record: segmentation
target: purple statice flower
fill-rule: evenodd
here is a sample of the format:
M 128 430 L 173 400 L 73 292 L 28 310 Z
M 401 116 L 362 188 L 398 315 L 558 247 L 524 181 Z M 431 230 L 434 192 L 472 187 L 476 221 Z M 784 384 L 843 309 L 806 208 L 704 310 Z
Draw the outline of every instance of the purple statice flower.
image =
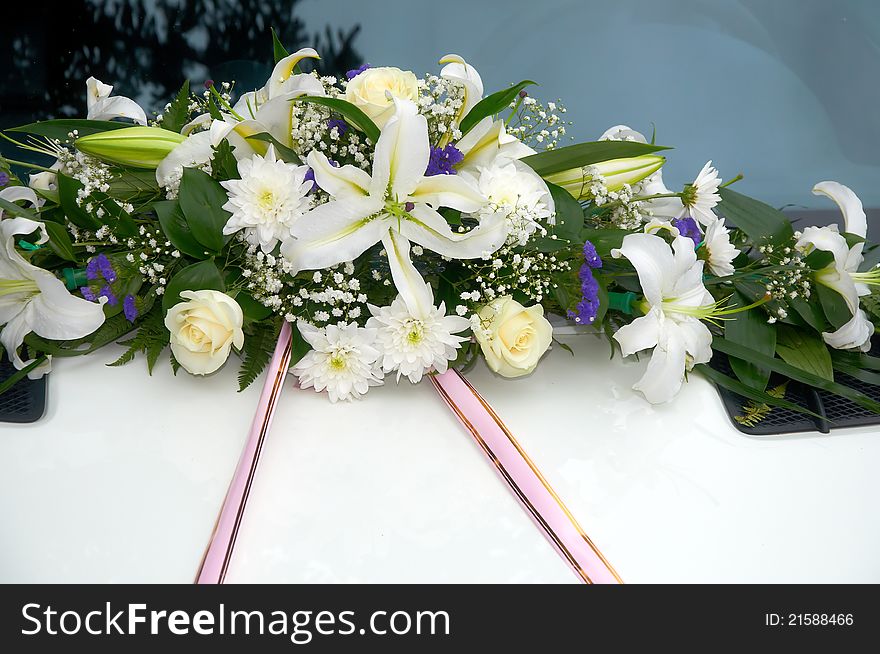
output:
M 348 130 L 348 125 L 344 120 L 338 119 L 330 119 L 328 122 L 328 130 L 332 130 L 335 126 L 340 136 L 344 135 Z
M 304 182 L 309 181 L 313 184 L 308 192 L 309 193 L 314 192 L 318 187 L 315 178 L 314 170 L 311 168 L 309 168 L 304 176 L 303 180 Z
M 586 264 L 591 268 L 602 268 L 602 261 L 598 254 L 594 245 L 589 241 L 585 241 L 583 248 L 583 252 Z
M 136 307 L 135 299 L 133 295 L 129 294 L 125 296 L 123 303 L 123 311 L 125 318 L 133 324 L 138 315 L 138 311 Z
M 4 172 L 0 171 L 0 187 L 6 186 L 10 179 L 8 174 Z
M 579 277 L 582 283 L 581 288 L 582 296 L 574 311 L 569 310 L 567 313 L 568 318 L 579 324 L 591 324 L 594 322 L 599 310 L 599 285 L 592 273 L 592 268 L 586 263 L 581 266 L 579 273 Z
M 370 64 L 366 63 L 361 66 L 355 69 L 350 70 L 346 72 L 346 79 L 351 80 L 358 75 L 362 73 L 368 69 L 371 68 Z
M 98 297 L 92 290 L 89 286 L 84 286 L 79 289 L 84 299 L 93 302 L 97 301 Z
M 429 161 L 425 172 L 425 176 L 431 176 L 443 174 L 447 175 L 456 173 L 454 166 L 460 163 L 464 157 L 463 153 L 453 145 L 449 144 L 443 148 L 435 147 L 431 148 Z
M 673 226 L 679 230 L 681 236 L 689 237 L 694 242 L 695 248 L 702 240 L 702 236 L 699 227 L 694 219 L 690 217 L 683 217 L 685 218 L 675 219 L 672 222 Z
M 104 285 L 100 290 L 97 297 L 103 297 L 107 298 L 108 304 L 114 306 L 118 303 L 118 299 L 113 293 L 109 285 Z
M 92 280 L 98 279 L 99 276 L 109 283 L 115 282 L 117 278 L 116 273 L 106 255 L 101 253 L 91 259 L 87 265 L 86 270 L 87 279 Z

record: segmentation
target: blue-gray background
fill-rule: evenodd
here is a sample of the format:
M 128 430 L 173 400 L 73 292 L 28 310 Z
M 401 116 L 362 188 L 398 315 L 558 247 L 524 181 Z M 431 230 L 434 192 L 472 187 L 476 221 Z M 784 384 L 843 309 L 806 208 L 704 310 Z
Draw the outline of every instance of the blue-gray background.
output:
M 706 160 L 712 159 L 726 179 L 742 171 L 746 178 L 736 188 L 774 204 L 831 209 L 829 201 L 809 194 L 814 182 L 832 178 L 853 187 L 869 207 L 880 207 L 880 0 L 117 0 L 66 0 L 62 3 L 39 3 L 0 22 L 0 128 L 39 118 L 84 115 L 84 79 L 93 74 L 153 110 L 162 107 L 187 76 L 198 89 L 205 79 L 236 79 L 245 90 L 263 82 L 271 69 L 270 25 L 276 26 L 289 50 L 311 44 L 322 52 L 324 70 L 338 74 L 360 62 L 409 68 L 419 74 L 438 70 L 437 59 L 448 52 L 461 54 L 479 69 L 489 91 L 528 77 L 541 83 L 533 92 L 546 99 L 563 98 L 574 125 L 570 134 L 579 139 L 595 139 L 606 127 L 622 122 L 649 134 L 655 124 L 658 142 L 674 146 L 665 175 L 671 188 L 691 179 Z M 0 142 L 0 150 L 11 157 L 14 147 Z
M 312 26 L 328 20 L 361 25 L 357 46 L 364 59 L 374 65 L 398 65 L 419 72 L 436 70 L 436 59 L 450 51 L 460 54 L 477 67 L 489 89 L 527 78 L 541 82 L 534 94 L 565 100 L 577 139 L 595 138 L 607 127 L 622 122 L 649 133 L 655 123 L 658 142 L 674 146 L 665 177 L 678 184 L 693 176 L 707 159 L 712 159 L 726 179 L 741 171 L 746 177 L 736 188 L 779 206 L 790 203 L 810 207 L 827 207 L 829 201 L 810 195 L 813 183 L 832 178 L 853 187 L 869 207 L 880 205 L 880 1 L 868 0 L 512 0 L 505 1 L 447 0 L 426 2 L 410 0 L 304 0 L 299 13 Z

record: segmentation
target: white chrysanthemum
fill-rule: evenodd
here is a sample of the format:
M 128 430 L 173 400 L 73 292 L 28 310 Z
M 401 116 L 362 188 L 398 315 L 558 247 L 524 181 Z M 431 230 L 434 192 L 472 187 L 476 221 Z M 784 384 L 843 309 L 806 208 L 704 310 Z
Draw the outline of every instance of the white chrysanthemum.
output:
M 444 302 L 438 307 L 431 306 L 422 317 L 413 316 L 402 297 L 398 296 L 389 307 L 368 306 L 373 316 L 367 322 L 367 326 L 377 330 L 377 344 L 382 351 L 381 362 L 384 373 L 397 371 L 397 379 L 404 375 L 413 383 L 418 383 L 424 374 L 433 368 L 440 373 L 447 371 L 448 361 L 454 359 L 459 345 L 469 339 L 454 334 L 471 328 L 470 320 L 454 315 L 446 315 Z
M 724 224 L 723 218 L 710 223 L 705 232 L 704 245 L 707 249 L 708 259 L 707 263 L 710 270 L 714 275 L 721 277 L 734 274 L 735 270 L 732 262 L 740 252 L 730 243 L 729 231 Z
M 229 200 L 222 207 L 232 214 L 222 232 L 227 235 L 244 230 L 248 242 L 261 247 L 264 252 L 270 253 L 278 243 L 288 240 L 291 236 L 291 230 L 297 219 L 312 207 L 313 199 L 308 195 L 313 183 L 304 179 L 309 169 L 306 165 L 297 166 L 276 159 L 274 148 L 270 146 L 265 157 L 255 155 L 238 163 L 238 169 L 241 179 L 221 182 L 228 192 Z
M 704 166 L 691 185 L 686 185 L 683 193 L 682 200 L 684 207 L 678 217 L 690 216 L 703 225 L 707 226 L 715 221 L 716 217 L 712 210 L 721 200 L 718 190 L 722 180 L 719 176 L 717 170 L 708 161 Z
M 528 166 L 518 161 L 501 158 L 488 167 L 479 167 L 476 179 L 476 184 L 480 192 L 489 199 L 489 204 L 479 211 L 481 215 L 497 214 L 504 215 L 508 228 L 508 243 L 517 243 L 523 246 L 542 223 L 553 224 L 555 215 L 555 205 L 544 180 Z
M 298 328 L 303 337 L 313 348 L 292 369 L 292 373 L 298 377 L 301 388 L 313 387 L 318 392 L 327 391 L 332 402 L 357 399 L 366 394 L 370 387 L 383 384 L 377 364 L 380 352 L 375 346 L 376 330 L 351 324 L 345 327 L 329 325 L 325 328 L 319 328 L 301 321 Z

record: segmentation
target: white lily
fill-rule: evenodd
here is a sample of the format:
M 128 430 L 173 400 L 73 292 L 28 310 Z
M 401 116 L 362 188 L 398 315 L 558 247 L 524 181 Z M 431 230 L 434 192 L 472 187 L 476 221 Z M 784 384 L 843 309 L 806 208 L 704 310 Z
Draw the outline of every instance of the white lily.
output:
M 63 283 L 49 271 L 31 264 L 15 249 L 16 236 L 31 234 L 39 229 L 38 245 L 49 240 L 43 223 L 20 217 L 3 219 L 0 212 L 0 291 L 0 342 L 16 368 L 22 369 L 32 362 L 22 360 L 18 352 L 27 334 L 33 332 L 44 338 L 62 340 L 81 338 L 95 331 L 104 321 L 103 305 L 107 299 L 102 297 L 100 303 L 94 303 L 71 295 Z M 0 198 L 12 202 L 25 199 L 36 206 L 38 198 L 30 188 L 12 187 L 0 191 Z M 48 366 L 40 366 L 29 374 L 33 379 L 48 371 Z
M 102 82 L 91 76 L 87 81 L 87 120 L 108 120 L 122 117 L 131 119 L 141 125 L 147 125 L 146 114 L 142 108 L 130 98 L 123 96 L 110 96 L 113 87 Z
M 440 77 L 462 84 L 464 91 L 463 102 L 455 118 L 455 124 L 459 125 L 461 121 L 468 113 L 482 98 L 484 89 L 481 77 L 476 69 L 465 61 L 461 56 L 454 54 L 448 54 L 439 60 L 439 64 L 446 64 L 441 70 Z M 444 146 L 451 137 L 451 133 L 446 133 L 441 141 L 440 146 Z
M 376 144 L 371 175 L 352 165 L 333 167 L 325 155 L 315 150 L 310 153 L 307 162 L 314 172 L 317 184 L 335 199 L 311 210 L 296 221 L 291 230 L 294 237 L 282 244 L 281 253 L 293 266 L 294 271 L 320 269 L 352 260 L 380 241 L 385 248 L 396 288 L 414 315 L 422 315 L 433 305 L 424 284 L 409 255 L 411 241 L 447 257 L 459 259 L 477 258 L 497 250 L 506 240 L 504 217 L 490 217 L 468 233 L 454 233 L 435 207 L 446 206 L 467 213 L 475 213 L 488 201 L 462 177 L 455 175 L 424 176 L 430 155 L 427 122 L 412 101 L 395 99 L 396 113 L 385 125 Z
M 822 333 L 826 343 L 837 349 L 849 349 L 856 348 L 866 351 L 870 348 L 874 326 L 859 305 L 859 297 L 870 293 L 867 283 L 876 283 L 876 273 L 858 273 L 858 268 L 863 260 L 862 251 L 865 243 L 859 242 L 850 248 L 845 239 L 839 232 L 837 225 L 826 227 L 809 227 L 804 229 L 795 246 L 807 253 L 816 250 L 831 252 L 834 258 L 828 266 L 814 273 L 815 280 L 839 293 L 844 299 L 852 315 L 851 319 L 835 332 Z M 861 201 L 851 189 L 834 181 L 825 181 L 814 185 L 813 194 L 827 196 L 840 207 L 844 221 L 844 231 L 864 239 L 867 231 L 867 220 Z
M 717 304 L 702 283 L 703 261 L 697 260 L 692 241 L 686 237 L 676 236 L 671 247 L 661 238 L 653 234 L 635 233 L 624 238 L 621 248 L 612 250 L 612 257 L 626 257 L 636 270 L 645 299 L 642 305 L 644 315 L 618 330 L 613 337 L 620 345 L 623 356 L 654 348 L 644 376 L 632 388 L 643 393 L 650 403 L 662 403 L 671 400 L 678 392 L 683 382 L 686 371 L 692 369 L 695 364 L 708 362 L 712 356 L 710 331 L 699 319 L 717 315 Z
M 290 100 L 304 95 L 321 96 L 325 95 L 324 89 L 319 80 L 312 75 L 292 73 L 299 62 L 306 58 L 321 59 L 313 48 L 303 48 L 279 61 L 266 84 L 260 89 L 243 94 L 229 112 L 222 112 L 223 119 L 210 122 L 211 145 L 216 146 L 226 137 L 234 149 L 236 158 L 241 159 L 255 154 L 266 155 L 269 143 L 257 140 L 247 140 L 249 136 L 263 132 L 267 132 L 280 143 L 288 147 L 292 146 L 292 121 L 293 105 Z M 206 116 L 199 116 L 190 124 L 200 124 L 207 121 Z
M 494 121 L 488 116 L 479 122 L 454 145 L 464 156 L 457 169 L 475 171 L 481 167 L 488 167 L 501 158 L 509 160 L 517 160 L 536 153 L 533 149 L 523 143 L 515 137 L 506 133 L 504 121 L 499 119 Z

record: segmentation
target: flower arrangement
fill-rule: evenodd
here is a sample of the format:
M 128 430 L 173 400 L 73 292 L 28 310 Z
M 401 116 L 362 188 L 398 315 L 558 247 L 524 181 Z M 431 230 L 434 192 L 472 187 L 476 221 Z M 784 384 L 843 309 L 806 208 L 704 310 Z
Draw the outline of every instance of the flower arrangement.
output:
M 5 390 L 20 376 L 45 374 L 54 356 L 80 356 L 118 340 L 128 347 L 117 365 L 144 353 L 150 370 L 167 347 L 175 370 L 210 375 L 238 354 L 242 389 L 264 370 L 283 321 L 295 324 L 292 372 L 302 387 L 326 393 L 331 401 L 358 399 L 389 376 L 416 384 L 426 375 L 468 365 L 481 356 L 495 373 L 509 378 L 530 374 L 554 340 L 549 313 L 606 336 L 622 355 L 648 354 L 647 370 L 634 388 L 652 403 L 671 401 L 692 369 L 751 400 L 808 412 L 767 387 L 771 372 L 840 394 L 878 412 L 880 403 L 835 381 L 837 371 L 874 383 L 880 360 L 867 355 L 879 305 L 872 293 L 880 249 L 866 242 L 866 217 L 856 193 L 836 182 L 820 182 L 813 190 L 840 205 L 843 225 L 796 230 L 782 212 L 730 189 L 710 162 L 678 192 L 664 186 L 665 148 L 626 126 L 612 127 L 595 142 L 567 144 L 565 109 L 559 101 L 542 103 L 529 94 L 529 80 L 487 95 L 478 71 L 457 54 L 441 58 L 439 74 L 420 77 L 399 68 L 362 66 L 341 80 L 300 71 L 300 61 L 320 58 L 310 47 L 290 54 L 275 40 L 276 67 L 263 88 L 240 93 L 233 82 L 206 82 L 204 93 L 192 93 L 188 83 L 155 118 L 99 80 L 87 80 L 87 118 L 38 122 L 9 130 L 6 139 L 56 160 L 49 168 L 3 159 L 0 198 L 0 342 L 20 373 L 3 384 Z M 708 366 L 714 350 L 730 356 L 730 376 Z M 12 172 L 12 163 L 38 170 L 23 184 Z

